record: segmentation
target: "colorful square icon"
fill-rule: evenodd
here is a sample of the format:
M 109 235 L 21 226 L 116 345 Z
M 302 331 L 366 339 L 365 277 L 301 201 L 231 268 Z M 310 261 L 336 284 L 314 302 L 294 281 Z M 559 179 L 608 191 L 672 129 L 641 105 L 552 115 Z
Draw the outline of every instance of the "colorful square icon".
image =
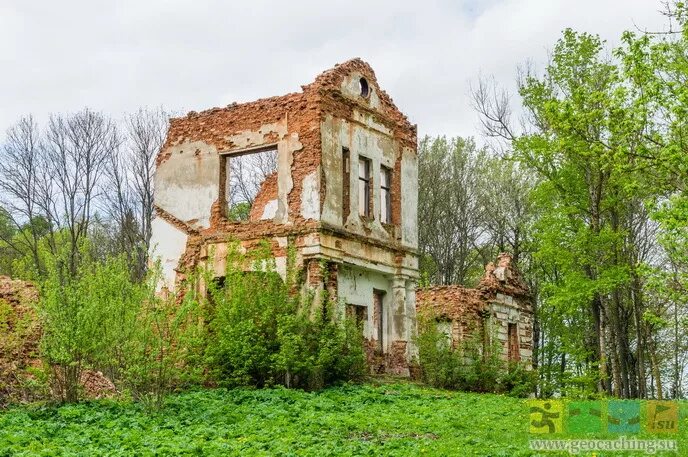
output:
M 551 434 L 562 433 L 563 429 L 563 421 L 564 405 L 562 401 L 558 400 L 529 400 L 529 427 L 530 433 L 537 434 Z
M 573 434 L 599 433 L 603 431 L 604 416 L 603 405 L 602 401 L 573 401 L 567 404 L 567 432 Z
M 632 400 L 613 400 L 608 402 L 607 421 L 607 429 L 609 433 L 622 434 L 634 434 L 640 432 L 640 402 Z
M 647 401 L 647 408 L 646 427 L 648 432 L 653 433 L 675 433 L 678 431 L 679 417 L 678 403 L 666 401 Z

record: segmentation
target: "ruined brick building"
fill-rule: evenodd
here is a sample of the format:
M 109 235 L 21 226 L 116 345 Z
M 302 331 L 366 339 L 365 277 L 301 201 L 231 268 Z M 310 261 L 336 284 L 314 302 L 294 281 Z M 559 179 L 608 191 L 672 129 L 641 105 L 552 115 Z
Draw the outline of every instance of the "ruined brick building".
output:
M 379 87 L 372 68 L 356 58 L 324 72 L 300 92 L 207 110 L 171 120 L 167 141 L 157 157 L 155 208 L 152 245 L 155 257 L 160 258 L 167 289 L 174 289 L 192 267 L 205 264 L 220 279 L 224 274 L 228 239 L 238 240 L 248 250 L 261 240 L 269 240 L 279 273 L 286 275 L 288 245 L 295 247 L 297 264 L 305 273 L 305 285 L 313 290 L 327 290 L 342 310 L 359 319 L 370 346 L 385 371 L 403 375 L 408 373 L 408 362 L 412 354 L 412 334 L 415 328 L 415 287 L 417 276 L 417 174 L 416 129 Z
M 506 254 L 501 255 L 496 266 L 489 264 L 478 288 L 468 289 L 458 286 L 433 287 L 415 292 L 418 275 L 417 248 L 417 168 L 416 129 L 378 86 L 374 72 L 367 63 L 355 58 L 323 73 L 300 92 L 207 110 L 171 120 L 167 141 L 157 157 L 155 207 L 152 244 L 155 257 L 161 261 L 166 289 L 173 290 L 192 268 L 204 265 L 217 279 L 224 277 L 229 240 L 238 240 L 247 251 L 265 239 L 269 242 L 279 275 L 286 276 L 288 245 L 296 251 L 296 267 L 305 273 L 304 286 L 316 292 L 326 290 L 339 306 L 340 315 L 348 314 L 360 322 L 368 344 L 368 353 L 375 370 L 406 375 L 415 352 L 413 342 L 416 326 L 416 309 L 433 308 L 452 343 L 457 345 L 470 331 L 489 326 L 504 348 L 505 359 L 530 361 L 532 352 L 532 306 L 526 285 Z
M 502 356 L 504 360 L 524 362 L 529 367 L 532 362 L 533 338 L 533 303 L 529 290 L 520 273 L 515 267 L 509 254 L 501 253 L 496 264 L 490 263 L 486 266 L 485 273 L 477 288 L 467 288 L 456 285 L 430 287 L 417 290 L 417 307 L 419 312 L 430 311 L 437 321 L 438 329 L 445 333 L 452 346 L 456 347 L 470 336 L 478 335 L 484 345 L 496 342 L 502 349 Z

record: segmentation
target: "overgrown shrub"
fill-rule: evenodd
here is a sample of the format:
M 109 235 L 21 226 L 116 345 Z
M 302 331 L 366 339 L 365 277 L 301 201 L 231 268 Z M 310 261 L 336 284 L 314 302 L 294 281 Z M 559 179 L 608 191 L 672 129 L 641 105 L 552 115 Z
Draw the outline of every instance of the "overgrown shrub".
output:
M 225 277 L 222 283 L 208 279 L 208 312 L 209 330 L 207 340 L 207 361 L 213 377 L 219 384 L 231 386 L 240 385 L 266 386 L 278 384 L 290 387 L 314 389 L 342 380 L 360 379 L 366 371 L 362 337 L 351 321 L 335 319 L 334 306 L 325 296 L 316 297 L 303 290 L 293 266 L 293 252 L 290 251 L 286 283 L 277 272 L 269 247 L 265 244 L 246 255 L 239 253 L 238 245 L 232 244 L 229 249 Z M 245 271 L 249 265 L 252 271 Z
M 117 352 L 119 374 L 116 378 L 118 384 L 125 388 L 135 400 L 141 402 L 151 410 L 163 406 L 165 396 L 174 389 L 191 386 L 201 382 L 203 369 L 201 360 L 204 332 L 202 316 L 198 298 L 194 291 L 188 291 L 180 301 L 175 295 L 163 296 L 155 293 L 155 285 L 160 276 L 154 271 L 149 273 L 146 283 L 141 285 L 143 293 L 140 300 L 127 324 L 130 329 Z
M 40 296 L 37 308 L 43 333 L 40 346 L 41 357 L 52 370 L 53 391 L 58 400 L 72 402 L 80 398 L 80 382 L 82 371 L 88 368 L 104 367 L 112 365 L 113 352 L 125 342 L 133 330 L 130 325 L 135 316 L 142 297 L 142 286 L 132 281 L 124 257 L 112 257 L 101 261 L 91 258 L 88 246 L 82 246 L 79 252 L 80 260 L 75 269 L 71 268 L 69 255 L 45 255 L 47 272 L 45 280 L 40 283 Z
M 423 381 L 435 387 L 481 392 L 508 393 L 515 396 L 526 396 L 534 391 L 536 377 L 533 370 L 527 370 L 522 363 L 507 363 L 501 359 L 501 345 L 492 337 L 493 344 L 486 348 L 483 344 L 482 332 L 475 332 L 467 337 L 458 347 L 453 347 L 447 335 L 438 330 L 436 317 L 430 313 L 418 315 L 418 338 L 419 362 Z
M 526 368 L 525 364 L 517 362 L 510 362 L 506 373 L 502 375 L 501 384 L 503 390 L 513 396 L 520 397 L 526 397 L 534 393 L 536 389 L 538 379 L 536 370 Z
M 81 247 L 77 264 L 70 264 L 68 256 L 45 254 L 47 275 L 40 285 L 40 298 L 37 308 L 43 333 L 40 345 L 40 356 L 50 369 L 53 393 L 59 401 L 74 402 L 82 397 L 80 378 L 85 369 L 103 371 L 118 389 L 150 407 L 159 407 L 170 390 L 198 384 L 270 386 L 278 384 L 293 387 L 316 389 L 338 381 L 360 379 L 366 371 L 362 334 L 353 322 L 336 318 L 336 306 L 324 294 L 316 296 L 303 286 L 300 272 L 293 267 L 294 254 L 291 249 L 286 282 L 276 271 L 274 259 L 266 243 L 249 254 L 240 254 L 238 244 L 230 244 L 226 274 L 222 283 L 213 280 L 207 271 L 190 272 L 188 280 L 179 286 L 179 294 L 162 297 L 154 290 L 160 279 L 159 268 L 151 270 L 143 281 L 134 280 L 124 256 L 98 259 L 90 255 L 88 246 Z
M 438 330 L 434 317 L 429 314 L 418 314 L 418 335 L 417 340 L 419 360 L 421 369 L 421 374 L 423 381 L 433 386 L 443 388 L 458 388 L 464 376 L 464 365 L 461 355 L 450 347 L 450 343 L 445 334 Z
M 42 333 L 40 344 L 40 356 L 49 369 L 53 395 L 60 401 L 73 402 L 82 398 L 82 373 L 86 370 L 103 371 L 121 392 L 125 391 L 148 406 L 161 406 L 164 397 L 173 387 L 198 381 L 194 356 L 202 352 L 199 347 L 202 332 L 197 297 L 191 292 L 179 304 L 174 296 L 164 298 L 155 294 L 155 287 L 159 279 L 159 269 L 153 268 L 141 282 L 133 278 L 125 256 L 116 256 L 100 259 L 92 256 L 90 247 L 84 244 L 79 251 L 79 259 L 75 270 L 70 269 L 70 257 L 45 253 L 46 277 L 40 284 L 40 296 L 37 307 Z

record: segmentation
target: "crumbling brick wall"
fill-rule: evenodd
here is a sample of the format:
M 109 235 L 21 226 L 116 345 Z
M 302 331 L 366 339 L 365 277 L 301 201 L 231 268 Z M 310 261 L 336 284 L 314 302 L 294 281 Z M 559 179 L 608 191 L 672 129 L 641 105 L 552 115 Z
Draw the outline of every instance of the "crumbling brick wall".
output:
M 267 179 L 253 205 L 249 218 L 250 225 L 226 218 L 225 186 L 227 169 L 219 162 L 219 190 L 216 201 L 209 203 L 207 227 L 199 219 L 185 220 L 176 216 L 170 208 L 156 202 L 156 214 L 190 236 L 177 268 L 183 278 L 183 271 L 198 264 L 200 252 L 198 245 L 206 245 L 219 237 L 243 240 L 254 239 L 262 235 L 284 234 L 297 235 L 325 228 L 315 221 L 303 217 L 301 209 L 304 178 L 318 170 L 322 162 L 320 126 L 326 115 L 353 120 L 355 110 L 370 114 L 379 124 L 389 128 L 398 144 L 416 151 L 416 129 L 394 105 L 390 97 L 378 87 L 375 75 L 368 64 L 359 59 L 353 59 L 320 74 L 312 83 L 302 86 L 302 92 L 261 99 L 251 102 L 218 107 L 200 112 L 191 111 L 184 117 L 172 119 L 167 139 L 156 159 L 159 174 L 166 163 L 184 156 L 193 157 L 192 169 L 208 167 L 211 158 L 223 153 L 278 144 L 289 144 L 291 156 L 285 220 L 261 220 L 267 202 L 277 197 L 277 183 L 272 176 Z M 359 72 L 367 78 L 371 87 L 375 87 L 379 106 L 373 108 L 369 100 L 342 96 L 341 83 L 351 72 Z M 392 183 L 392 222 L 399 225 L 401 214 L 400 191 L 400 156 L 394 166 L 395 178 Z M 320 211 L 325 201 L 325 185 L 318 187 Z M 170 182 L 159 185 L 160 192 Z M 320 181 L 325 181 L 321 171 Z M 286 219 L 288 227 L 283 226 Z
M 408 283 L 409 304 L 413 302 L 413 282 L 417 277 L 417 190 L 416 129 L 380 88 L 372 68 L 360 59 L 353 59 L 324 72 L 299 92 L 197 112 L 172 120 L 166 142 L 156 159 L 156 219 L 153 223 L 153 247 L 165 240 L 156 238 L 156 228 L 177 242 L 163 262 L 167 287 L 181 289 L 189 271 L 198 266 L 208 267 L 217 276 L 223 276 L 228 241 L 233 240 L 249 251 L 260 240 L 268 240 L 279 272 L 284 268 L 287 242 L 295 248 L 295 265 L 305 277 L 304 287 L 327 291 L 328 296 L 347 302 L 338 289 L 341 278 L 339 266 L 355 266 L 371 274 L 386 274 L 385 293 L 392 297 L 392 282 Z M 374 165 L 373 178 L 378 181 L 379 167 L 384 166 L 392 170 L 391 193 L 391 224 L 381 224 L 379 218 L 360 218 L 353 202 L 358 192 L 343 185 L 341 158 L 344 149 L 350 149 L 355 162 L 349 177 L 357 179 L 357 157 L 367 157 Z M 247 221 L 230 220 L 227 216 L 227 184 L 232 182 L 232 157 L 277 149 L 277 173 L 264 180 L 254 201 Z M 405 292 L 395 294 L 385 325 L 384 364 L 396 372 L 407 372 L 406 361 L 411 351 L 415 312 L 413 305 L 405 306 Z M 365 97 L 353 87 L 365 80 L 371 91 Z M 370 199 L 376 206 L 379 202 L 371 191 Z M 351 200 L 342 203 L 343 194 Z M 349 206 L 348 214 L 340 214 Z
M 278 196 L 277 183 L 278 183 L 277 176 L 277 172 L 274 172 L 267 177 L 262 183 L 259 191 L 251 206 L 249 217 L 249 222 L 254 222 L 262 220 L 267 205 L 271 202 L 276 200 Z
M 480 290 L 468 288 L 457 285 L 450 285 L 446 286 L 434 286 L 426 288 L 421 288 L 416 291 L 416 305 L 419 313 L 431 312 L 434 317 L 450 321 L 452 325 L 451 343 L 455 347 L 462 341 L 464 336 L 473 333 L 478 327 L 481 320 L 481 313 L 485 305 L 485 300 Z
M 504 357 L 516 360 L 530 361 L 532 356 L 533 342 L 533 304 L 528 286 L 512 262 L 512 257 L 505 252 L 498 256 L 496 264 L 490 263 L 486 266 L 484 275 L 477 288 L 473 289 L 455 285 L 430 287 L 416 290 L 418 312 L 431 312 L 436 318 L 449 320 L 452 324 L 452 345 L 456 346 L 464 336 L 483 327 L 486 317 L 489 316 L 493 324 L 497 339 L 502 344 Z M 509 355 L 509 324 L 517 325 L 519 353 Z

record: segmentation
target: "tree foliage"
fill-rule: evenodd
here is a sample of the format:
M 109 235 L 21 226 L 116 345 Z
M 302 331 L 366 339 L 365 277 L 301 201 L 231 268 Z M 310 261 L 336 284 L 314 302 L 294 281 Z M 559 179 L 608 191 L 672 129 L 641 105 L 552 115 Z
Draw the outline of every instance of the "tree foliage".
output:
M 530 68 L 520 73 L 518 83 L 524 115 L 518 129 L 510 116 L 512 110 L 504 106 L 508 99 L 482 81 L 473 97 L 488 135 L 500 139 L 509 156 L 534 175 L 538 185 L 531 194 L 535 217 L 532 226 L 528 275 L 538 286 L 538 357 L 543 395 L 559 392 L 589 392 L 594 385 L 599 392 L 625 397 L 666 396 L 665 380 L 672 379 L 670 396 L 680 397 L 685 336 L 685 235 L 688 231 L 685 186 L 688 163 L 686 152 L 686 58 L 685 5 L 676 3 L 671 13 L 683 29 L 679 33 L 662 35 L 624 33 L 622 46 L 610 53 L 604 42 L 594 35 L 566 30 L 553 49 L 550 62 L 540 75 Z

